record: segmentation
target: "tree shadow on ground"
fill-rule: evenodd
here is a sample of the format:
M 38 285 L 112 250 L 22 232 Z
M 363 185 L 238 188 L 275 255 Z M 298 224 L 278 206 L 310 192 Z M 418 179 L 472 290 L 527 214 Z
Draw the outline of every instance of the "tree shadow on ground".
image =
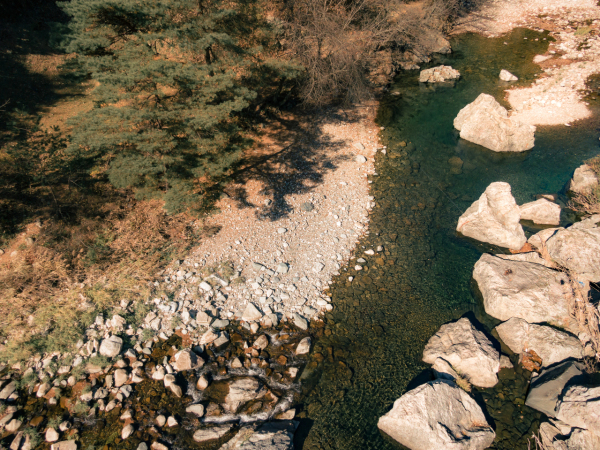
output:
M 233 183 L 237 186 L 226 189 L 227 195 L 236 201 L 239 208 L 257 208 L 256 214 L 259 219 L 274 221 L 287 217 L 294 209 L 291 202 L 292 196 L 309 193 L 322 183 L 327 173 L 336 170 L 340 163 L 351 158 L 348 154 L 342 154 L 341 150 L 351 144 L 345 140 L 325 133 L 324 128 L 327 124 L 343 122 L 349 124 L 358 122 L 359 118 L 357 113 L 332 108 L 328 110 L 294 112 L 293 118 L 282 114 L 269 117 L 269 125 L 265 131 L 261 133 L 261 139 L 253 150 L 243 158 L 232 177 Z M 248 199 L 249 194 L 247 188 L 250 181 L 259 181 L 262 185 L 259 194 L 267 197 L 268 201 L 260 205 L 252 204 Z

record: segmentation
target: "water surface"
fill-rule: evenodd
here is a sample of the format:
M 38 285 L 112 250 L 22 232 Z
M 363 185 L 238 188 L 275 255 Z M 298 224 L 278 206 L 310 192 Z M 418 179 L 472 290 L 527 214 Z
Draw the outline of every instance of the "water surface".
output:
M 482 312 L 471 277 L 473 266 L 483 252 L 494 249 L 457 236 L 454 230 L 459 217 L 493 181 L 509 181 L 518 204 L 534 200 L 538 193 L 562 193 L 573 171 L 582 161 L 599 153 L 596 117 L 569 127 L 539 127 L 536 133 L 536 145 L 531 151 L 514 154 L 498 154 L 460 139 L 452 124 L 459 110 L 483 92 L 493 95 L 502 102 L 509 84 L 498 80 L 499 71 L 505 68 L 520 78 L 516 85 L 529 85 L 541 70 L 531 62 L 534 55 L 547 51 L 548 34 L 519 29 L 504 37 L 489 39 L 474 35 L 463 35 L 453 40 L 453 54 L 438 57 L 429 66 L 448 64 L 461 72 L 462 78 L 453 85 L 426 86 L 418 83 L 418 73 L 403 73 L 395 82 L 382 102 L 378 118 L 387 154 L 378 156 L 372 190 L 377 205 L 371 214 L 370 233 L 357 245 L 356 256 L 368 259 L 364 270 L 356 272 L 354 259 L 335 281 L 331 292 L 335 309 L 327 315 L 326 336 L 316 345 L 312 376 L 306 370 L 305 379 L 314 383 L 299 415 L 302 421 L 296 436 L 297 449 L 398 449 L 399 445 L 382 436 L 376 426 L 378 417 L 388 412 L 394 401 L 406 391 L 429 379 L 428 366 L 420 361 L 425 344 L 441 325 L 466 313 L 481 320 L 490 330 L 496 323 Z M 542 415 L 524 406 L 529 373 L 518 369 L 501 371 L 499 384 L 493 389 L 477 391 L 472 395 L 486 407 L 498 436 L 492 448 L 512 449 L 527 448 L 527 440 L 539 425 Z M 362 251 L 380 245 L 386 250 L 381 254 L 366 257 Z

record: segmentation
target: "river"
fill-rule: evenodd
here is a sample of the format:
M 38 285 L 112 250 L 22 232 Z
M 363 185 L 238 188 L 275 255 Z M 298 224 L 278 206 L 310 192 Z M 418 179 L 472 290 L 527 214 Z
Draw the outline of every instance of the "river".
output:
M 518 204 L 534 200 L 536 194 L 557 193 L 564 206 L 564 189 L 574 170 L 582 161 L 598 154 L 597 105 L 591 105 L 595 116 L 567 127 L 537 127 L 535 148 L 525 153 L 499 154 L 459 139 L 452 122 L 458 111 L 483 92 L 493 95 L 505 106 L 503 91 L 510 85 L 497 79 L 501 69 L 506 69 L 518 76 L 517 86 L 528 86 L 542 70 L 532 62 L 534 55 L 546 52 L 549 34 L 519 28 L 508 35 L 493 40 L 469 33 L 452 39 L 453 54 L 436 56 L 434 61 L 421 69 L 445 63 L 459 70 L 463 76 L 455 85 L 419 85 L 417 71 L 400 74 L 382 100 L 377 121 L 384 128 L 381 138 L 388 155 L 379 154 L 376 161 L 377 176 L 373 177 L 372 193 L 377 203 L 370 216 L 370 233 L 359 242 L 355 254 L 368 260 L 363 271 L 356 271 L 354 259 L 332 285 L 331 293 L 335 310 L 327 315 L 326 335 L 315 346 L 314 363 L 304 375 L 309 391 L 298 415 L 302 422 L 296 434 L 296 448 L 307 450 L 328 449 L 358 450 L 402 448 L 383 436 L 376 427 L 377 421 L 404 392 L 429 379 L 428 366 L 421 362 L 422 351 L 428 339 L 445 323 L 466 314 L 477 317 L 490 330 L 497 323 L 484 313 L 471 276 L 474 264 L 484 251 L 499 250 L 457 236 L 455 229 L 458 218 L 481 194 L 492 181 L 506 181 L 511 185 Z M 499 384 L 492 389 L 474 391 L 473 396 L 486 408 L 497 434 L 493 447 L 499 449 L 527 449 L 527 440 L 539 425 L 542 415 L 524 406 L 529 373 L 518 368 L 501 371 Z M 384 253 L 368 257 L 363 251 L 384 246 Z M 528 235 L 538 230 L 525 228 Z

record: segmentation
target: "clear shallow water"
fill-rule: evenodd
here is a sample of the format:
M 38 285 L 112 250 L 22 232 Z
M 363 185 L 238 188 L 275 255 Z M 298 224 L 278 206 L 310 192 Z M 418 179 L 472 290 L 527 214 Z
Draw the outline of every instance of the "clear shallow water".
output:
M 593 118 L 569 127 L 540 127 L 536 133 L 536 145 L 531 151 L 518 154 L 498 154 L 461 140 L 451 124 L 459 110 L 483 92 L 492 94 L 501 102 L 508 84 L 498 80 L 499 69 L 507 69 L 519 77 L 518 85 L 529 85 L 540 69 L 530 62 L 535 54 L 546 52 L 546 35 L 528 30 L 516 30 L 509 35 L 493 40 L 474 35 L 463 35 L 453 41 L 453 54 L 440 57 L 430 65 L 448 64 L 459 70 L 463 77 L 454 85 L 423 86 L 418 83 L 418 73 L 400 75 L 381 104 L 378 120 L 385 129 L 381 137 L 388 150 L 387 156 L 379 156 L 376 164 L 379 176 L 373 178 L 372 191 L 378 205 L 371 214 L 370 234 L 358 244 L 356 255 L 367 259 L 366 269 L 356 273 L 353 260 L 332 287 L 334 311 L 328 314 L 326 336 L 316 343 L 311 387 L 300 414 L 301 425 L 296 435 L 297 449 L 398 449 L 399 445 L 382 436 L 376 426 L 378 417 L 386 413 L 399 396 L 429 378 L 428 366 L 420 361 L 425 344 L 441 325 L 466 313 L 474 315 L 490 329 L 496 323 L 482 311 L 471 277 L 473 266 L 483 251 L 492 251 L 490 247 L 458 237 L 454 231 L 459 216 L 494 181 L 509 181 L 518 203 L 534 200 L 536 194 L 562 192 L 574 169 L 584 160 L 598 154 L 597 107 Z M 518 369 L 501 371 L 499 385 L 493 389 L 476 391 L 473 396 L 485 405 L 498 436 L 492 448 L 514 449 L 527 447 L 527 438 L 537 429 L 542 416 L 523 405 L 529 373 Z M 365 256 L 362 251 L 384 245 L 385 255 Z M 463 161 L 462 167 L 448 161 L 455 156 Z M 355 276 L 350 284 L 347 276 Z

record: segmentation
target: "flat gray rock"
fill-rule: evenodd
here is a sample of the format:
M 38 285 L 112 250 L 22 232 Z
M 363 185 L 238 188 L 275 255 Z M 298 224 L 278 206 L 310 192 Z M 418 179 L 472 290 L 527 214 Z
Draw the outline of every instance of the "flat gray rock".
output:
M 528 350 L 533 350 L 536 354 L 542 358 L 542 363 L 543 367 L 547 367 L 570 358 L 577 359 L 583 358 L 584 352 L 582 345 L 578 338 L 570 334 L 560 331 L 548 326 L 542 326 L 529 323 L 522 319 L 514 317 L 497 326 L 496 330 L 500 338 L 514 353 L 519 354 L 523 353 Z
M 566 297 L 571 294 L 570 283 L 566 274 L 550 269 L 539 264 L 521 261 L 512 261 L 499 258 L 489 254 L 483 254 L 474 267 L 473 277 L 477 283 L 483 298 L 485 310 L 488 314 L 500 320 L 506 321 L 514 317 L 518 317 L 530 323 L 541 323 L 546 322 L 561 327 L 567 327 L 570 322 L 570 314 Z
M 488 448 L 492 443 L 495 437 L 495 433 L 488 423 L 479 405 L 464 391 L 451 382 L 444 380 L 435 380 L 420 386 L 406 393 L 394 402 L 393 409 L 378 420 L 378 428 L 403 445 L 413 450 L 482 450 Z
M 498 383 L 497 373 L 500 368 L 500 354 L 494 347 L 485 334 L 475 328 L 468 318 L 464 317 L 456 322 L 443 325 L 439 330 L 428 342 L 423 353 L 423 361 L 433 365 L 437 359 L 441 358 L 450 364 L 454 370 L 469 380 L 472 384 L 482 387 L 491 387 Z
M 530 389 L 526 401 L 526 405 L 543 413 L 550 417 L 557 417 L 557 408 L 559 399 L 566 385 L 573 379 L 582 375 L 583 372 L 580 364 L 571 361 L 567 361 L 548 369 L 542 370 L 539 376 L 532 379 Z

